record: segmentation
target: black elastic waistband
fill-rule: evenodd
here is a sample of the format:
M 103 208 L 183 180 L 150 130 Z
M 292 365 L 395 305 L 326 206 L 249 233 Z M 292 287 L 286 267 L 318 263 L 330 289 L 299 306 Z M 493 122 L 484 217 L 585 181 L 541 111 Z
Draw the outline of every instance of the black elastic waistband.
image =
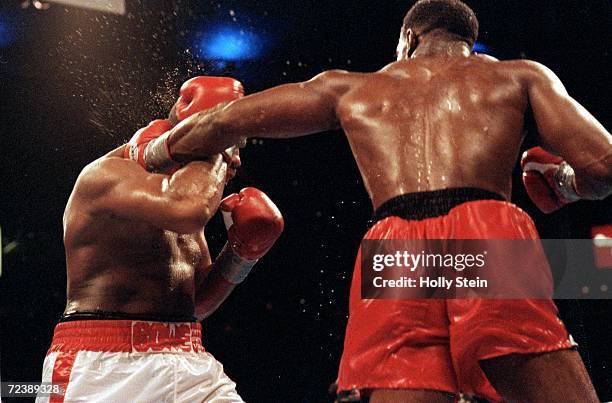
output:
M 120 312 L 98 311 L 81 311 L 75 312 L 64 313 L 58 322 L 63 322 L 87 320 L 132 320 L 141 321 L 164 322 L 198 322 L 195 317 L 190 315 L 180 316 L 172 315 L 174 316 L 149 314 L 135 314 Z
M 465 188 L 453 188 L 422 192 L 409 193 L 395 197 L 385 202 L 376 210 L 372 219 L 372 224 L 385 218 L 391 216 L 397 216 L 404 219 L 413 220 L 419 220 L 446 215 L 454 207 L 466 202 L 481 200 L 496 200 L 503 201 L 506 199 L 499 194 L 479 188 Z

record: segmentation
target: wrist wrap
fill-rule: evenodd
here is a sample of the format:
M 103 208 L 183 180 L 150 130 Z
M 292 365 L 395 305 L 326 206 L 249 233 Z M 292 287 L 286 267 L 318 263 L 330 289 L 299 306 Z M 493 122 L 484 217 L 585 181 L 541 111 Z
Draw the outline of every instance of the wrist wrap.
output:
M 173 160 L 170 154 L 167 142 L 170 134 L 170 132 L 166 132 L 149 143 L 145 149 L 144 154 L 144 160 L 147 170 L 151 172 L 164 173 L 174 169 L 178 168 L 182 165 Z
M 247 277 L 251 270 L 257 262 L 257 260 L 248 260 L 241 257 L 236 254 L 229 245 L 227 242 L 216 259 L 215 264 L 220 269 L 220 274 L 224 279 L 233 284 L 239 284 Z
M 569 202 L 574 202 L 581 199 L 575 188 L 575 173 L 573 169 L 567 162 L 563 161 L 559 166 L 553 177 L 555 189 L 563 198 Z

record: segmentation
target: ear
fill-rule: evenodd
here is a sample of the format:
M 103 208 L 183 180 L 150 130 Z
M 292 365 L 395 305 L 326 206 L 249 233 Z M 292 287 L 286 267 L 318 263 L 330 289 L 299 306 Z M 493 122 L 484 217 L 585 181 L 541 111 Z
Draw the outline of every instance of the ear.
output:
M 418 38 L 415 32 L 410 28 L 407 31 L 407 59 L 408 57 L 409 59 L 416 49 L 418 45 Z
M 400 32 L 400 35 L 396 51 L 396 56 L 398 61 L 408 59 L 409 55 L 409 30 L 407 31 L 402 28 Z

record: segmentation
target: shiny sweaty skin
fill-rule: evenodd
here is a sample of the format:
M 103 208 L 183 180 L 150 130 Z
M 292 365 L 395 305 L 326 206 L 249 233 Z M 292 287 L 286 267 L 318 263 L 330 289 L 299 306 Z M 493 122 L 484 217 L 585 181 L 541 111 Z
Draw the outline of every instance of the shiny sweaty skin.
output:
M 451 60 L 414 60 L 397 62 L 374 74 L 338 74 L 337 78 L 346 82 L 350 88 L 339 100 L 337 108 L 338 120 L 348 138 L 369 194 L 375 207 L 396 196 L 408 193 L 455 187 L 479 187 L 509 197 L 511 190 L 511 175 L 522 139 L 523 114 L 527 104 L 524 88 L 514 73 L 516 69 L 514 65 L 494 62 L 477 56 Z
M 170 318 L 188 318 L 194 316 L 197 306 L 205 304 L 198 292 L 204 291 L 201 285 L 209 271 L 211 259 L 203 231 L 208 218 L 217 210 L 223 190 L 226 166 L 221 157 L 217 156 L 207 161 L 189 164 L 172 177 L 148 173 L 135 163 L 121 157 L 123 146 L 87 166 L 81 174 L 71 195 L 64 214 L 64 238 L 67 267 L 67 305 L 65 313 L 101 311 Z
M 511 172 L 516 163 L 523 138 L 523 122 L 527 107 L 531 106 L 539 131 L 541 142 L 567 160 L 577 173 L 576 185 L 583 198 L 600 199 L 612 192 L 612 137 L 593 116 L 569 96 L 555 74 L 538 63 L 524 60 L 498 61 L 487 56 L 471 55 L 466 45 L 461 55 L 450 57 L 417 57 L 392 63 L 376 73 L 325 72 L 307 82 L 284 85 L 244 97 L 214 112 L 196 115 L 175 128 L 167 143 L 175 159 L 184 161 L 205 157 L 247 137 L 287 138 L 341 128 L 347 137 L 375 209 L 390 198 L 406 193 L 456 187 L 477 187 L 511 197 Z
M 499 61 L 486 56 L 474 55 L 466 43 L 449 40 L 434 32 L 420 38 L 420 43 L 412 54 L 408 51 L 410 39 L 403 33 L 398 48 L 398 60 L 375 73 L 354 73 L 343 71 L 327 71 L 306 82 L 283 85 L 245 97 L 215 110 L 192 116 L 173 129 L 167 143 L 172 157 L 180 161 L 196 160 L 218 152 L 249 137 L 288 138 L 341 128 L 347 137 L 375 209 L 388 200 L 402 194 L 459 187 L 476 187 L 497 193 L 509 199 L 511 195 L 511 177 L 523 138 L 524 116 L 530 106 L 537 125 L 541 144 L 564 158 L 576 170 L 575 188 L 583 199 L 602 199 L 612 193 L 612 137 L 590 113 L 569 96 L 559 79 L 543 65 L 527 60 Z M 512 401 L 546 402 L 555 400 L 596 401 L 595 393 L 576 351 L 564 350 L 537 356 L 514 354 L 481 362 L 488 377 L 500 394 Z M 371 402 L 396 401 L 454 401 L 447 396 L 433 391 L 378 389 L 371 394 Z M 559 379 L 568 380 L 561 387 Z

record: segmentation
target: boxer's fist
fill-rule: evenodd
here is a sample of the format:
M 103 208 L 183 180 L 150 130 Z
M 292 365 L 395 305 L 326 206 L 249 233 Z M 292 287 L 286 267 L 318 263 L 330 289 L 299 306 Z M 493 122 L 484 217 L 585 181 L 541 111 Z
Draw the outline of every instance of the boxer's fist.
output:
M 198 76 L 187 81 L 181 86 L 180 95 L 169 116 L 168 126 L 175 124 L 198 112 L 214 107 L 220 103 L 234 100 L 243 96 L 243 88 L 241 82 L 229 77 L 216 77 Z M 168 174 L 179 169 L 182 165 L 173 159 L 167 142 L 172 132 L 161 135 L 171 127 L 167 127 L 161 134 L 151 128 L 152 132 L 158 136 L 148 136 L 147 141 L 142 141 L 137 150 L 133 150 L 135 158 L 141 166 L 151 172 L 159 172 Z M 232 158 L 232 147 L 226 151 L 224 157 L 230 165 Z M 132 146 L 127 148 L 132 150 Z
M 237 194 L 230 195 L 223 199 L 220 206 L 228 232 L 228 244 L 238 256 L 247 260 L 256 260 L 263 256 L 273 245 L 283 231 L 284 223 L 283 217 L 274 203 L 260 190 L 253 188 L 244 188 Z
M 151 122 L 145 127 L 137 131 L 129 141 L 124 149 L 124 158 L 133 160 L 135 161 L 144 168 L 147 169 L 145 161 L 145 149 L 151 141 L 159 137 L 167 131 L 171 129 L 171 123 L 167 120 L 158 119 Z
M 244 92 L 242 84 L 233 78 L 227 77 L 197 76 L 187 81 L 181 86 L 179 99 L 175 105 L 175 113 L 178 121 L 182 121 L 193 114 L 213 107 L 223 102 L 230 102 L 243 96 Z
M 572 168 L 560 157 L 552 154 L 539 147 L 534 147 L 524 152 L 521 161 L 521 167 L 523 171 L 522 179 L 528 195 L 540 210 L 545 213 L 550 213 L 561 208 L 565 205 L 580 199 L 576 191 L 574 183 L 574 173 Z

